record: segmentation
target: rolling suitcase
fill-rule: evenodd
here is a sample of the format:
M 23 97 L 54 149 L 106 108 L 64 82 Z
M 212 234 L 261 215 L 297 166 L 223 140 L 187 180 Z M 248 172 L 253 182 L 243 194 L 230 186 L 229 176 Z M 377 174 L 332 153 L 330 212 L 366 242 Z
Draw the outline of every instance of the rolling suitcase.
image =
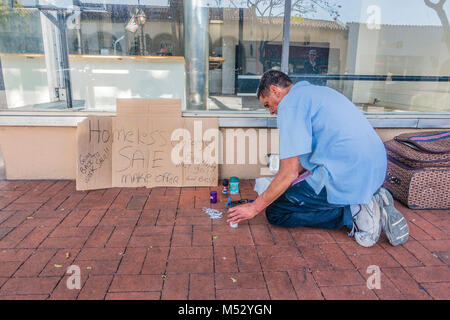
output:
M 450 131 L 434 131 L 432 132 L 421 132 L 407 133 L 400 135 L 385 143 L 388 160 L 388 167 L 384 187 L 390 191 L 396 199 L 411 209 L 450 209 Z

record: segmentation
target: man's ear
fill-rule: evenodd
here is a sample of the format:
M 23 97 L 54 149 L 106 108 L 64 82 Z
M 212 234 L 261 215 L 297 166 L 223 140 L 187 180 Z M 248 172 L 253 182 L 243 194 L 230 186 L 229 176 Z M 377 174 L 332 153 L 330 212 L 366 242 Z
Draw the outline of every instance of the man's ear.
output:
M 279 91 L 280 91 L 278 86 L 274 85 L 270 85 L 269 89 L 271 94 L 273 94 L 278 97 Z

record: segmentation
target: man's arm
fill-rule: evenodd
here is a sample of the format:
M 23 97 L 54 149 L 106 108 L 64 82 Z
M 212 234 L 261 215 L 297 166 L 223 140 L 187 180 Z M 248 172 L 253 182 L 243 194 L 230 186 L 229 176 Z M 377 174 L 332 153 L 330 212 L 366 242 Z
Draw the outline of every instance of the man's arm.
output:
M 227 222 L 238 223 L 241 221 L 252 218 L 262 211 L 286 191 L 292 183 L 304 170 L 299 161 L 298 156 L 293 157 L 281 160 L 281 165 L 280 170 L 265 192 L 258 197 L 253 203 L 246 204 L 234 207 L 229 209 Z

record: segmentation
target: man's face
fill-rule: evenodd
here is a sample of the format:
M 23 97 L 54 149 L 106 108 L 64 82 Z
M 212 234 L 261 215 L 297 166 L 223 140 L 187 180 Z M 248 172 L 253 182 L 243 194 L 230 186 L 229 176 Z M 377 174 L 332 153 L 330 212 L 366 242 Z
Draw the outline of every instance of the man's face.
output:
M 268 91 L 269 93 L 265 96 L 260 95 L 260 100 L 264 107 L 269 109 L 271 115 L 276 114 L 278 110 L 278 106 L 281 101 L 288 92 L 290 88 L 281 88 L 277 86 L 273 85 L 271 85 Z

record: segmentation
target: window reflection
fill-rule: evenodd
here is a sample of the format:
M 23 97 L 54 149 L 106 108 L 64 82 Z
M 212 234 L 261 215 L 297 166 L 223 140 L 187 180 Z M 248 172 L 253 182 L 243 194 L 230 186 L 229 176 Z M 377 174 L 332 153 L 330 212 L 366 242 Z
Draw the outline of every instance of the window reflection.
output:
M 184 80 L 179 75 L 184 73 L 183 57 L 184 53 L 183 32 L 183 1 L 175 0 L 14 0 L 12 8 L 10 0 L 0 0 L 0 59 L 1 64 L 0 107 L 7 110 L 21 111 L 64 110 L 70 107 L 74 111 L 115 111 L 115 98 L 126 98 L 137 97 L 148 98 L 169 97 L 182 99 L 184 104 Z M 180 57 L 172 61 L 154 61 L 145 58 L 154 57 Z M 61 37 L 62 32 L 66 35 L 67 49 L 64 53 Z
M 294 81 L 306 80 L 317 85 L 329 86 L 343 93 L 363 110 L 371 112 L 450 112 L 449 99 L 450 31 L 448 16 L 450 5 L 448 1 L 408 0 L 393 1 L 379 0 L 375 1 L 359 0 L 309 1 L 292 1 L 290 28 L 289 61 L 287 68 Z M 241 97 L 241 110 L 264 110 L 254 98 L 260 75 L 268 69 L 281 69 L 280 61 L 282 48 L 282 39 L 265 42 L 261 32 L 260 43 L 264 47 L 258 59 L 262 64 L 256 73 L 238 75 L 237 97 Z M 259 18 L 269 25 L 282 25 L 282 20 L 273 6 L 272 17 L 268 14 Z M 246 61 L 250 59 L 247 52 L 239 51 L 235 59 Z M 264 1 L 245 1 L 246 4 L 264 5 L 271 3 Z M 242 10 L 251 10 L 250 6 Z
M 185 69 L 183 57 L 189 67 L 189 52 L 186 52 L 185 34 L 193 24 L 185 25 L 186 0 L 12 0 L 0 0 L 0 109 L 29 110 L 66 109 L 69 100 L 65 72 L 70 78 L 74 110 L 114 110 L 115 99 L 119 97 L 181 97 L 185 108 L 185 91 L 191 83 L 183 79 L 189 71 Z M 289 57 L 287 68 L 294 81 L 307 80 L 314 84 L 331 87 L 343 93 L 363 110 L 369 112 L 449 112 L 450 40 L 450 0 L 292 0 L 290 19 Z M 206 6 L 208 15 L 206 65 L 201 84 L 208 96 L 198 104 L 198 109 L 216 111 L 250 111 L 265 112 L 255 95 L 260 76 L 269 69 L 282 69 L 281 58 L 283 42 L 284 1 L 250 0 L 206 0 L 198 2 Z M 57 7 L 63 13 L 68 46 L 68 68 L 64 67 L 58 29 L 41 9 L 43 5 Z M 57 19 L 56 11 L 49 10 L 49 14 Z M 196 97 L 196 91 L 186 98 Z M 200 39 L 192 39 L 195 46 Z M 151 57 L 162 58 L 157 61 Z

